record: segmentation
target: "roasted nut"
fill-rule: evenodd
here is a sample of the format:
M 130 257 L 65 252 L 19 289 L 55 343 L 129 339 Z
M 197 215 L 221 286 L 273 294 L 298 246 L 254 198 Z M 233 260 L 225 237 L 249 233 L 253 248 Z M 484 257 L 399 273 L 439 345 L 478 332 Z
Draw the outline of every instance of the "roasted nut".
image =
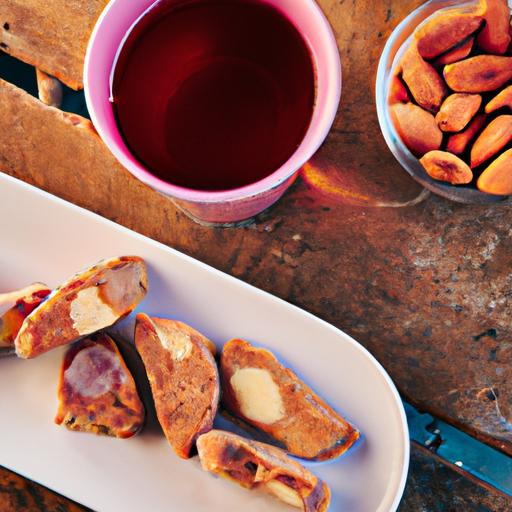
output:
M 402 81 L 398 76 L 394 75 L 391 79 L 390 84 L 388 99 L 388 104 L 401 103 L 406 103 L 410 101 L 408 92 Z
M 479 109 L 483 98 L 479 95 L 460 93 L 456 93 L 447 97 L 443 103 L 440 110 L 437 114 L 435 119 L 440 129 L 445 132 L 458 132 L 464 129 Z
M 212 428 L 219 401 L 220 387 L 218 371 L 214 356 L 215 349 L 213 343 L 197 331 L 183 323 L 177 321 L 151 317 L 139 312 L 136 318 L 135 345 L 144 363 L 150 384 L 158 419 L 166 437 L 177 455 L 185 459 L 190 457 L 193 446 L 198 436 Z
M 477 188 L 483 192 L 496 195 L 512 195 L 512 149 L 509 149 L 502 154 L 487 167 L 480 176 L 477 181 Z
M 501 108 L 506 107 L 512 109 L 512 84 L 504 89 L 499 93 L 486 105 L 485 110 L 486 113 L 491 113 Z
M 55 421 L 58 425 L 62 424 L 72 430 L 123 438 L 132 437 L 140 431 L 143 426 L 145 418 L 145 410 L 140 398 L 133 378 L 112 338 L 103 332 L 95 336 L 81 340 L 67 351 L 62 364 L 58 390 L 59 406 Z
M 446 11 L 440 11 L 436 14 L 432 16 L 416 30 L 415 34 L 418 50 L 421 56 L 427 59 L 432 59 L 451 49 L 476 31 L 482 23 L 483 19 L 480 15 L 473 13 L 465 13 L 458 9 L 453 9 Z
M 471 52 L 473 47 L 474 41 L 474 37 L 470 37 L 452 49 L 445 53 L 439 56 L 434 62 L 434 66 L 442 66 L 456 62 L 466 58 Z
M 457 92 L 477 93 L 495 90 L 502 86 L 512 78 L 512 57 L 489 55 L 479 55 L 462 61 L 445 66 L 444 71 L 444 76 L 447 83 L 450 88 Z
M 405 52 L 400 63 L 400 68 L 402 72 L 402 78 L 407 85 L 416 102 L 425 109 L 434 112 L 438 111 L 447 92 L 447 89 L 441 77 L 432 65 L 428 63 L 421 57 L 415 44 L 412 44 Z
M 455 185 L 462 184 L 467 184 L 471 182 L 473 178 L 473 174 L 469 166 L 462 160 L 456 156 L 450 153 L 436 150 L 426 154 L 419 160 L 427 172 L 434 180 L 444 181 Z
M 431 150 L 439 149 L 441 145 L 443 136 L 432 114 L 411 103 L 405 104 L 396 104 L 390 107 L 390 114 L 398 134 L 404 143 L 415 155 L 419 156 Z
M 454 134 L 449 137 L 447 145 L 447 151 L 457 155 L 461 154 L 465 151 L 469 144 L 475 137 L 485 123 L 486 117 L 483 113 L 474 117 L 465 130 L 459 133 Z
M 285 503 L 298 508 L 306 512 L 325 512 L 329 509 L 330 497 L 330 488 L 307 469 L 281 450 L 275 447 L 241 437 L 232 433 L 218 430 L 213 430 L 200 436 L 197 441 L 198 452 L 202 467 L 205 471 L 209 471 L 227 478 L 248 489 L 260 489 L 273 495 Z
M 478 36 L 477 41 L 480 48 L 487 52 L 494 54 L 504 54 L 506 51 L 511 41 L 510 30 L 510 10 L 507 0 L 480 0 L 481 10 L 486 22 L 482 30 Z
M 26 318 L 15 340 L 15 345 L 18 356 L 25 358 L 35 357 L 56 347 L 70 343 L 84 336 L 109 326 L 132 311 L 144 297 L 147 291 L 147 274 L 144 261 L 137 257 L 126 256 L 103 261 L 74 276 L 58 288 L 45 302 Z
M 471 151 L 471 167 L 474 168 L 480 165 L 490 158 L 494 156 L 512 140 L 512 115 L 502 115 L 493 120 L 482 132 L 477 139 L 474 144 Z

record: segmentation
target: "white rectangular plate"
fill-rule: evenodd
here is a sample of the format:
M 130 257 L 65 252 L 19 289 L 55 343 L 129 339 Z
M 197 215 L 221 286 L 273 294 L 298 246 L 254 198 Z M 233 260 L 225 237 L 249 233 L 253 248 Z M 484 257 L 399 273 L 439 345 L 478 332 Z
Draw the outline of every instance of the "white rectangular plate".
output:
M 12 178 L 0 173 L 0 292 L 15 289 L 36 281 L 55 286 L 78 270 L 109 256 L 136 255 L 146 258 L 150 271 L 149 293 L 138 309 L 153 315 L 180 319 L 206 334 L 220 347 L 231 338 L 240 337 L 271 349 L 323 397 L 362 431 L 364 439 L 344 457 L 332 463 L 308 465 L 331 486 L 333 497 L 331 510 L 349 512 L 395 511 L 404 488 L 409 456 L 408 432 L 404 412 L 396 389 L 383 369 L 363 347 L 338 329 L 287 303 L 160 244 Z M 131 440 L 122 440 L 70 432 L 53 424 L 56 407 L 56 388 L 63 349 L 58 349 L 34 360 L 0 359 L 0 464 L 39 482 L 76 501 L 100 511 L 167 511 L 221 512 L 237 510 L 247 512 L 289 510 L 286 506 L 258 492 L 250 492 L 202 471 L 197 460 L 184 461 L 177 458 L 159 431 L 151 428 Z

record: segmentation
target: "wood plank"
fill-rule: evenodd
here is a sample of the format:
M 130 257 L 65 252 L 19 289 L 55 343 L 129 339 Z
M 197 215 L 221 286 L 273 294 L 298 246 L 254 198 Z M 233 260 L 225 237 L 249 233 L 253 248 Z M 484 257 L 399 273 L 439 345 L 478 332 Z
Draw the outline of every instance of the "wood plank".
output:
M 49 1 L 33 0 L 0 0 L 0 48 L 17 58 L 26 62 L 59 79 L 67 85 L 75 89 L 83 89 L 82 76 L 82 69 L 89 36 L 96 21 L 108 0 L 53 0 Z

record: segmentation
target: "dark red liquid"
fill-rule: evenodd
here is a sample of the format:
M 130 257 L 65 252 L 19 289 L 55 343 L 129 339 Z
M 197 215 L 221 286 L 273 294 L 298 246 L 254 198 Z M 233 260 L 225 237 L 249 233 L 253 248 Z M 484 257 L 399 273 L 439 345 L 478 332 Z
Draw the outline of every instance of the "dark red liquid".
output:
M 256 0 L 164 0 L 139 22 L 125 43 L 115 70 L 113 89 L 115 111 L 120 129 L 130 150 L 153 174 L 173 184 L 201 190 L 225 190 L 253 183 L 271 174 L 290 158 L 301 142 L 311 121 L 315 97 L 315 80 L 314 67 L 308 47 L 295 27 L 279 11 Z

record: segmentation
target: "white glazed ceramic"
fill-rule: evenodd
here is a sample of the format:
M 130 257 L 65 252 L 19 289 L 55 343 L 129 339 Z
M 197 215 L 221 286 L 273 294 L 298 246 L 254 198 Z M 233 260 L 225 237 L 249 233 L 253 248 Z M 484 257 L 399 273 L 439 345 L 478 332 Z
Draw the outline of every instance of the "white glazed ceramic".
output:
M 242 337 L 271 349 L 338 410 L 362 430 L 364 438 L 354 450 L 331 464 L 312 464 L 312 469 L 329 484 L 333 492 L 332 511 L 355 512 L 386 512 L 396 510 L 405 485 L 409 456 L 408 432 L 404 411 L 397 391 L 383 368 L 362 346 L 338 329 L 287 303 L 160 244 L 12 178 L 0 173 L 0 292 L 14 289 L 38 280 L 54 286 L 78 270 L 106 257 L 125 254 L 139 255 L 146 259 L 150 270 L 149 294 L 138 308 L 150 314 L 179 318 L 202 331 L 220 346 L 231 337 Z M 184 461 L 177 458 L 159 431 L 152 427 L 133 439 L 122 440 L 70 432 L 53 424 L 56 407 L 56 388 L 63 349 L 58 349 L 33 360 L 0 359 L 0 464 L 98 511 L 203 512 L 238 511 L 255 512 L 288 510 L 278 502 L 257 492 L 250 492 L 202 471 L 197 460 Z

